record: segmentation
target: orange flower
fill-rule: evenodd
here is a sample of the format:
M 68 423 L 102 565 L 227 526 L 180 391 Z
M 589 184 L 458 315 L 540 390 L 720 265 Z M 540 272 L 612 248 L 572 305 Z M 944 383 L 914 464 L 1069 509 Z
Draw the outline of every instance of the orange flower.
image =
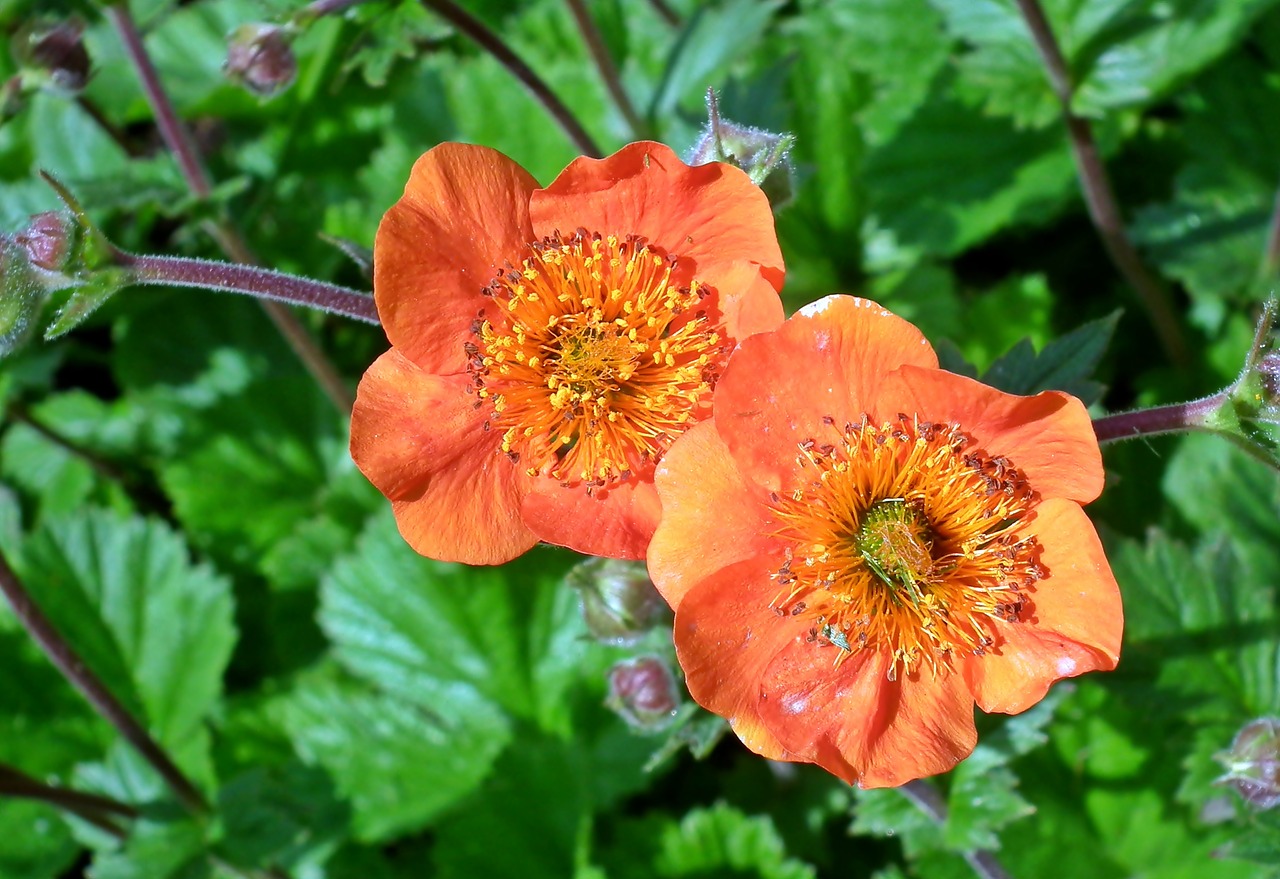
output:
M 359 469 L 391 500 L 401 532 L 418 553 L 443 560 L 492 565 L 513 559 L 541 540 L 601 556 L 642 559 L 660 512 L 652 471 L 674 436 L 710 414 L 710 392 L 738 340 L 780 325 L 783 267 L 766 198 L 741 171 L 721 163 L 689 168 L 660 143 L 636 143 L 603 160 L 577 159 L 544 190 L 517 164 L 492 149 L 444 143 L 416 162 L 402 198 L 382 218 L 374 248 L 376 306 L 392 348 L 371 366 L 361 381 L 352 420 L 351 453 Z
M 675 641 L 690 691 L 703 706 L 727 718 L 747 747 L 769 758 L 817 763 L 846 781 L 868 787 L 891 786 L 948 769 L 969 754 L 976 742 L 973 709 L 1017 714 L 1040 700 L 1054 680 L 1116 665 L 1122 629 L 1120 595 L 1094 530 L 1081 508 L 1103 488 L 1103 470 L 1089 416 L 1077 399 L 1055 391 L 1019 398 L 939 369 L 935 353 L 915 327 L 866 300 L 834 295 L 804 308 L 777 330 L 744 341 L 717 387 L 714 418 L 692 428 L 673 445 L 656 473 L 664 516 L 647 554 L 651 577 L 676 612 Z

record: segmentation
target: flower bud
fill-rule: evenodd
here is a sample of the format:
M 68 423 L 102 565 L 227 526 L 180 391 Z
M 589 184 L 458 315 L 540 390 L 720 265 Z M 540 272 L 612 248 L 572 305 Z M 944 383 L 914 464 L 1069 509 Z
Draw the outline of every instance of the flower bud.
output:
M 261 97 L 271 97 L 289 86 L 297 75 L 297 61 L 291 47 L 293 35 L 290 29 L 281 26 L 257 23 L 243 25 L 234 31 L 229 39 L 227 56 L 223 69 L 228 77 Z
M 718 102 L 714 90 L 707 90 L 708 125 L 688 156 L 688 164 L 695 165 L 716 161 L 729 163 L 744 170 L 755 184 L 764 190 L 774 208 L 778 208 L 789 202 L 792 196 L 791 165 L 788 155 L 795 141 L 795 136 L 787 133 L 777 133 L 738 124 L 722 118 L 719 113 Z
M 73 218 L 58 212 L 45 212 L 32 217 L 30 225 L 14 237 L 15 242 L 26 250 L 32 264 L 46 270 L 57 271 L 65 267 L 72 249 L 76 227 Z
M 1229 770 L 1215 783 L 1234 788 L 1250 806 L 1257 810 L 1266 810 L 1280 804 L 1280 719 L 1268 717 L 1251 721 L 1238 731 L 1229 750 L 1216 755 L 1216 759 Z
M 655 656 L 642 656 L 616 663 L 608 673 L 609 695 L 606 704 L 637 730 L 645 732 L 658 732 L 670 724 L 680 705 L 680 697 L 674 677 L 667 663 Z
M 74 96 L 84 89 L 89 77 L 90 59 L 82 40 L 84 24 L 76 19 L 48 24 L 36 24 L 24 29 L 15 38 L 14 55 L 24 67 L 41 75 L 41 84 L 63 96 Z
M 643 563 L 593 557 L 577 565 L 566 579 L 582 595 L 582 612 L 592 638 L 602 643 L 613 644 L 633 643 L 655 626 L 669 618 L 669 610 L 650 580 Z

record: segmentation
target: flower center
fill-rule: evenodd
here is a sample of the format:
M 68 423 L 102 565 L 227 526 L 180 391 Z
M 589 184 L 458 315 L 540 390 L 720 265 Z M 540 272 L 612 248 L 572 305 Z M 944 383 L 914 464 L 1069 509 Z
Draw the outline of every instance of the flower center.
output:
M 1025 591 L 1046 575 L 1034 536 L 1020 534 L 1038 498 L 1021 472 L 1005 457 L 991 457 L 955 424 L 937 424 L 902 415 L 878 426 L 866 419 L 837 428 L 834 419 L 824 419 L 832 429 L 832 442 L 804 441 L 797 460 L 808 476 L 787 494 L 770 497 L 787 544 L 785 564 L 773 575 L 783 590 L 772 605 L 778 614 L 812 618 L 808 641 L 838 647 L 837 664 L 858 649 L 884 650 L 891 654 L 890 679 L 926 664 L 936 673 L 957 652 L 981 655 L 995 640 L 994 620 L 1018 622 L 1024 607 Z
M 676 259 L 654 251 L 639 237 L 602 236 L 581 231 L 566 239 L 557 234 L 532 245 L 520 268 L 508 267 L 485 290 L 498 306 L 491 317 L 482 312 L 473 326 L 476 341 L 464 344 L 475 394 L 493 410 L 484 428 L 502 430 L 501 450 L 513 461 L 523 461 L 530 476 L 546 471 L 566 484 L 587 482 L 589 491 L 650 466 L 677 434 L 706 414 L 707 400 L 728 350 L 722 332 L 701 304 L 711 291 L 695 280 L 684 286 L 675 282 Z

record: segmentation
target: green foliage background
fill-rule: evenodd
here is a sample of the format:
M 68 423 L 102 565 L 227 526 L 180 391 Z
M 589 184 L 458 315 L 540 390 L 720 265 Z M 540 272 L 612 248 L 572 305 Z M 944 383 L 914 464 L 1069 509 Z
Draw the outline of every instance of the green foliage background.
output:
M 896 790 L 855 794 L 814 767 L 768 766 L 728 738 L 702 762 L 685 753 L 645 769 L 663 740 L 634 734 L 604 706 L 604 671 L 627 651 L 590 643 L 564 578 L 573 554 L 544 547 L 499 570 L 468 569 L 421 560 L 400 541 L 385 503 L 351 465 L 344 422 L 253 302 L 189 290 L 131 289 L 115 297 L 74 333 L 0 362 L 0 544 L 50 618 L 216 805 L 209 817 L 186 817 L 154 774 L 51 668 L 6 609 L 0 611 L 0 761 L 44 780 L 111 796 L 141 810 L 123 842 L 42 803 L 0 798 L 0 878 L 301 877 L 880 877 L 972 875 L 966 855 L 990 849 L 1011 875 L 1222 879 L 1273 875 L 1280 858 L 1280 820 L 1245 810 L 1213 760 L 1248 719 L 1280 712 L 1280 478 L 1216 437 L 1160 438 L 1107 450 L 1107 493 L 1092 508 L 1124 592 L 1128 632 L 1119 670 L 1059 685 L 1043 704 L 1019 718 L 982 718 L 979 751 L 936 785 L 951 814 L 941 825 Z M 469 0 L 465 5 L 505 37 L 608 150 L 644 134 L 685 150 L 700 131 L 704 89 L 717 87 L 726 118 L 796 134 L 796 200 L 776 218 L 788 268 L 788 309 L 835 290 L 872 296 L 920 325 L 956 367 L 1017 393 L 1061 387 L 1104 409 L 1188 399 L 1227 385 L 1242 364 L 1258 304 L 1275 284 L 1259 270 L 1280 176 L 1280 0 L 1044 0 L 1077 86 L 1072 110 L 1091 122 L 1140 253 L 1171 288 L 1192 353 L 1185 364 L 1164 359 L 1141 306 L 1109 261 L 1085 212 L 1059 106 L 1014 0 L 668 0 L 681 22 L 669 25 L 649 2 L 594 0 L 588 4 L 648 130 L 628 131 L 561 0 Z M 366 246 L 421 151 L 450 138 L 498 147 L 547 183 L 577 151 L 503 67 L 414 2 L 369 2 L 310 24 L 297 39 L 298 82 L 271 102 L 257 99 L 222 78 L 227 33 L 295 8 L 252 0 L 136 0 L 130 5 L 178 111 L 192 126 L 218 185 L 211 201 L 193 200 L 161 144 L 127 58 L 98 8 L 0 0 L 0 23 L 10 32 L 36 14 L 79 12 L 95 72 L 84 97 L 117 131 L 118 139 L 76 100 L 39 92 L 0 127 L 0 231 L 14 232 L 58 202 L 34 172 L 53 171 L 122 248 L 219 257 L 202 220 L 230 216 L 266 266 L 364 287 L 368 281 L 321 233 Z M 303 318 L 351 385 L 386 343 L 377 329 L 307 313 Z M 0 53 L 0 81 L 17 69 Z

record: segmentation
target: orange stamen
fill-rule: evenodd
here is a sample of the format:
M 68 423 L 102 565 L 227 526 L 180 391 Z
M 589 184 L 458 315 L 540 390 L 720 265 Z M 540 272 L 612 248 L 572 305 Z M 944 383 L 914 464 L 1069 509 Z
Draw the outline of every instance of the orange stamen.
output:
M 797 599 L 815 621 L 808 640 L 838 646 L 837 662 L 863 648 L 887 650 L 893 657 L 889 678 L 912 672 L 921 662 L 936 672 L 957 651 L 981 655 L 994 641 L 992 620 L 1018 621 L 1024 607 L 1024 591 L 1045 575 L 1035 538 L 1019 534 L 1038 497 L 1008 459 L 986 455 L 956 424 L 936 424 L 902 415 L 877 427 L 867 420 L 833 429 L 835 442 L 801 442 L 798 462 L 811 476 L 786 495 L 774 496 L 773 504 L 783 525 L 778 534 L 790 543 L 788 560 L 774 576 L 783 588 L 773 606 L 781 613 L 793 613 Z
M 707 291 L 695 281 L 684 287 L 673 283 L 674 259 L 656 252 L 637 237 L 602 236 L 581 231 L 566 240 L 557 235 L 532 244 L 520 268 L 505 271 L 485 290 L 498 306 L 490 317 L 482 313 L 474 327 L 477 340 L 464 345 L 477 396 L 493 408 L 485 428 L 501 431 L 501 449 L 513 461 L 522 461 L 531 476 L 544 472 L 567 483 L 585 482 L 590 488 L 625 478 L 655 460 L 676 436 L 705 414 L 707 399 L 726 354 L 723 333 L 699 305 Z

